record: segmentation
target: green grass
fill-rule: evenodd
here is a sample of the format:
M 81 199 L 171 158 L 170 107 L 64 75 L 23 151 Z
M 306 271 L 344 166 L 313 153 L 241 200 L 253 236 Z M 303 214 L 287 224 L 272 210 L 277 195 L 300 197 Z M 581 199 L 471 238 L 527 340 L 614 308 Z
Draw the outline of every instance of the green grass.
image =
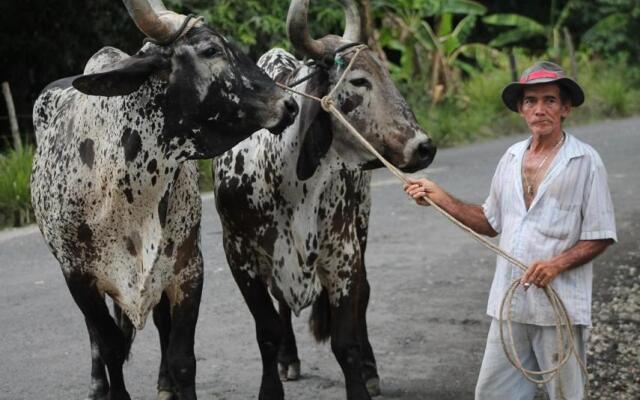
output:
M 30 179 L 32 159 L 34 150 L 31 146 L 26 146 L 21 150 L 11 150 L 4 154 L 0 154 L 0 227 L 8 227 L 25 225 L 34 222 L 33 213 L 31 206 L 30 187 Z

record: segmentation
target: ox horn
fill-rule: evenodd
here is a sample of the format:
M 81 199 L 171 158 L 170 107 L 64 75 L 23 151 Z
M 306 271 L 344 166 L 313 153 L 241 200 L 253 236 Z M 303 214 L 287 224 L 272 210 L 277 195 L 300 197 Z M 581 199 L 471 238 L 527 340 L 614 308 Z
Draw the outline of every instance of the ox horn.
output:
M 344 9 L 346 21 L 345 22 L 345 31 L 343 35 L 344 39 L 351 42 L 362 42 L 362 27 L 361 18 L 357 3 L 351 0 L 341 0 L 342 5 Z
M 321 41 L 311 38 L 309 33 L 307 16 L 308 14 L 308 6 L 309 0 L 292 0 L 288 11 L 287 20 L 287 34 L 294 48 L 303 54 L 313 59 L 319 59 L 324 56 L 325 46 Z
M 161 0 L 123 0 L 124 4 L 139 30 L 148 37 L 161 43 L 165 43 L 171 41 L 182 26 L 187 17 L 183 15 L 167 10 Z

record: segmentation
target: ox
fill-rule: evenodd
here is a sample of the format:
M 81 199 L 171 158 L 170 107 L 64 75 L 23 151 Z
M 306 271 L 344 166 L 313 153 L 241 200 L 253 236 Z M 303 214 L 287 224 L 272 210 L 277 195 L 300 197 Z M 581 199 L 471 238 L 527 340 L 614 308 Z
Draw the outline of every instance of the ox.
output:
M 84 315 L 90 338 L 92 361 L 90 399 L 131 399 L 125 388 L 122 367 L 128 355 L 135 331 L 143 328 L 150 311 L 159 333 L 162 354 L 158 382 L 158 399 L 196 399 L 195 378 L 194 336 L 202 289 L 203 267 L 200 244 L 201 203 L 197 183 L 197 167 L 193 159 L 208 158 L 221 154 L 256 130 L 264 128 L 278 134 L 294 120 L 298 105 L 254 64 L 223 37 L 196 19 L 167 11 L 159 0 L 143 1 L 124 0 L 126 7 L 139 28 L 152 40 L 131 57 L 114 48 L 103 48 L 88 61 L 84 75 L 60 80 L 46 87 L 35 104 L 34 115 L 38 147 L 33 166 L 31 186 L 34 209 L 41 232 L 59 263 L 72 296 Z M 105 294 L 113 298 L 117 322 L 111 317 L 105 301 Z
M 279 138 L 260 131 L 214 161 L 216 205 L 222 221 L 224 249 L 234 278 L 255 320 L 257 340 L 262 357 L 263 369 L 259 400 L 284 399 L 284 393 L 278 370 L 278 360 L 282 366 L 282 375 L 297 374 L 298 362 L 289 311 L 297 315 L 304 307 L 314 304 L 310 323 L 317 339 L 331 338 L 331 348 L 345 376 L 347 398 L 351 400 L 371 399 L 365 383 L 369 379 L 377 379 L 375 361 L 367 338 L 365 315 L 369 294 L 364 265 L 364 259 L 370 202 L 370 169 L 380 165 L 348 132 L 338 121 L 321 110 L 317 102 L 299 96 L 300 113 L 293 124 Z M 370 49 L 360 52 L 343 85 L 338 86 L 335 96 L 336 105 L 371 143 L 395 165 L 411 173 L 425 167 L 434 159 L 435 148 L 418 124 L 405 101 L 393 84 L 384 65 Z M 326 67 L 309 67 L 281 49 L 274 49 L 262 56 L 258 64 L 278 82 L 294 82 L 315 73 L 296 89 L 320 97 L 332 90 L 354 54 L 353 42 L 360 41 L 359 16 L 354 2 L 343 1 L 347 20 L 344 37 L 329 35 L 317 40 L 309 37 L 307 23 L 308 0 L 293 0 L 289 10 L 286 30 L 295 49 Z M 269 292 L 281 305 L 280 317 L 273 304 Z M 328 65 L 327 61 L 340 57 L 341 62 Z

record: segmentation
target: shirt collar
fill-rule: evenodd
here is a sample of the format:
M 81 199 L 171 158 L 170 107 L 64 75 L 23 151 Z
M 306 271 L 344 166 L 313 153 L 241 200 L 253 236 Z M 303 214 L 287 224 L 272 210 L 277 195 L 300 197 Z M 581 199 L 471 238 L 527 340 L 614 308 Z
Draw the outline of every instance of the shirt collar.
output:
M 569 160 L 573 158 L 584 156 L 586 154 L 583 146 L 579 146 L 579 143 L 577 139 L 566 131 L 563 131 L 565 135 L 565 142 L 561 147 L 558 154 L 558 158 Z M 521 159 L 531 142 L 532 138 L 531 135 L 529 138 L 514 145 L 508 150 L 516 159 Z

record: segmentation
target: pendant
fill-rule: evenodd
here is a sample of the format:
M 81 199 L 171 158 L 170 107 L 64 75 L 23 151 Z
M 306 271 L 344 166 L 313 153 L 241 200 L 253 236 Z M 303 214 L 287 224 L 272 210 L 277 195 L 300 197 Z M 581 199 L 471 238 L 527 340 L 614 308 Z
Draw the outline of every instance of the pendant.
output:
M 527 185 L 527 192 L 529 196 L 533 196 L 533 189 L 532 185 Z

